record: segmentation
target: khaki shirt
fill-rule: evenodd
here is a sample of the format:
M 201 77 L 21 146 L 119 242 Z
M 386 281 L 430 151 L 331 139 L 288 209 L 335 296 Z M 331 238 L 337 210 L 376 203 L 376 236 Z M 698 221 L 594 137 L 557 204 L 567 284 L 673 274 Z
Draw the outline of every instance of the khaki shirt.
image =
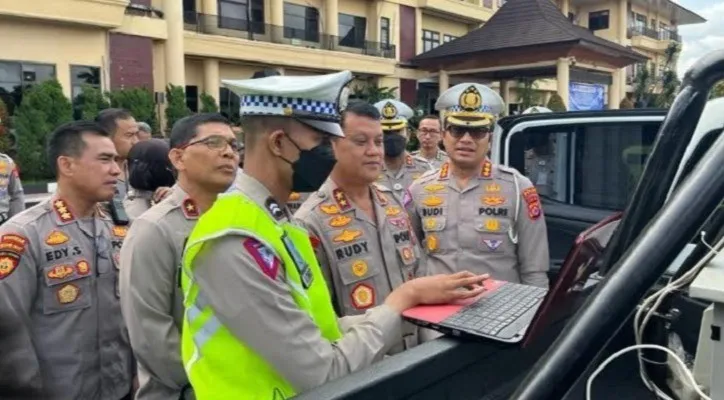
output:
M 201 252 L 195 261 L 194 279 L 222 324 L 241 341 L 253 349 L 301 393 L 331 380 L 361 369 L 382 358 L 400 339 L 402 320 L 398 312 L 385 305 L 368 309 L 363 316 L 346 317 L 339 320 L 344 336 L 333 344 L 322 337 L 318 328 L 306 312 L 296 306 L 282 260 L 276 257 L 268 266 L 260 254 L 252 254 L 248 251 L 256 248 L 255 239 L 241 235 L 230 234 L 207 242 L 208 251 Z M 264 185 L 245 174 L 240 186 L 241 191 L 253 201 L 268 210 L 265 206 L 272 196 Z M 288 221 L 287 216 L 279 216 L 279 224 Z M 242 244 L 248 241 L 252 244 L 246 246 Z M 271 255 L 275 250 L 266 249 Z
M 188 381 L 180 356 L 180 335 L 183 318 L 183 295 L 180 285 L 180 264 L 186 239 L 198 219 L 199 210 L 196 205 L 179 186 L 175 185 L 167 197 L 135 220 L 121 251 L 121 263 L 120 286 L 124 319 L 128 327 L 131 342 L 138 364 L 140 385 L 136 400 L 177 400 Z
M 495 279 L 544 287 L 548 286 L 549 253 L 546 226 L 539 198 L 535 189 L 529 180 L 514 169 L 493 164 L 487 160 L 482 167 L 479 176 L 471 178 L 466 188 L 459 188 L 447 162 L 439 170 L 428 173 L 409 188 L 410 196 L 405 203 L 417 233 L 424 238 L 424 247 L 428 255 L 428 269 L 431 274 L 450 273 L 466 270 L 476 273 L 488 273 Z
M 306 193 L 292 192 L 289 197 L 287 201 L 287 206 L 291 214 L 295 214 L 300 208 L 305 201 L 310 197 L 311 193 Z
M 10 157 L 4 154 L 0 153 L 0 225 L 25 209 L 24 191 L 14 161 Z
M 437 169 L 449 159 L 447 153 L 442 150 L 438 149 L 436 155 L 431 159 L 425 158 L 420 150 L 415 151 L 410 154 L 416 156 L 425 160 L 430 163 L 433 167 L 433 169 Z
M 130 393 L 134 369 L 131 348 L 121 314 L 118 286 L 118 256 L 127 228 L 116 225 L 105 215 L 80 219 L 76 218 L 63 200 L 54 196 L 12 218 L 0 228 L 0 330 L 3 343 L 0 358 L 0 385 L 5 393 L 18 389 L 35 393 L 23 398 L 46 399 L 120 399 Z
M 390 189 L 377 185 L 369 188 L 376 216 L 372 218 L 349 200 L 342 189 L 332 180 L 328 179 L 318 192 L 307 200 L 295 216 L 313 235 L 317 257 L 328 284 L 337 313 L 342 316 L 363 314 L 369 308 L 382 304 L 391 291 L 412 278 L 426 275 L 420 268 L 421 250 L 411 228 L 407 214 L 399 201 L 395 199 Z M 410 324 L 404 324 L 402 341 L 390 353 L 398 352 L 417 344 L 416 328 Z
M 127 195 L 123 201 L 123 205 L 127 215 L 132 220 L 134 220 L 149 209 L 152 207 L 152 197 L 154 193 L 150 191 L 139 190 L 131 188 L 128 192 Z
M 383 163 L 383 169 L 381 174 L 378 178 L 377 183 L 391 189 L 395 197 L 401 202 L 406 190 L 411 184 L 415 180 L 419 178 L 426 172 L 433 169 L 432 165 L 423 158 L 415 156 L 405 152 L 405 160 L 400 170 L 396 171 L 389 170 Z

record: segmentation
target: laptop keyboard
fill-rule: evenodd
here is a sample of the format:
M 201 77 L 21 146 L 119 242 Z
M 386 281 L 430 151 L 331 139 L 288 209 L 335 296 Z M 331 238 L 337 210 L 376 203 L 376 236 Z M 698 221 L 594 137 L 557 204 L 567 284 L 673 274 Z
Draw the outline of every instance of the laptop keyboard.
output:
M 470 331 L 475 331 L 491 336 L 495 335 L 515 321 L 532 307 L 536 305 L 547 293 L 547 289 L 519 284 L 505 283 L 492 293 L 463 308 L 458 313 L 442 322 L 446 325 Z

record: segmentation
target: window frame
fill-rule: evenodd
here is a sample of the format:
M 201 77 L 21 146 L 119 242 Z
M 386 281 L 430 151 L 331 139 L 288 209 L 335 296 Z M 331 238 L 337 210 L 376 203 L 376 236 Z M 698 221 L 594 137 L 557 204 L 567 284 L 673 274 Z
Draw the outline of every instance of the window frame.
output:
M 588 29 L 592 31 L 601 30 L 605 30 L 610 29 L 610 19 L 611 15 L 610 10 L 601 10 L 597 11 L 589 12 L 588 17 Z M 591 21 L 601 19 L 605 16 L 605 27 L 591 28 Z
M 321 21 L 319 9 L 311 6 L 307 6 L 284 1 L 283 20 L 283 37 L 289 39 L 295 39 L 310 42 L 320 42 L 320 21 Z M 305 27 L 302 29 L 291 26 L 287 18 L 302 18 Z M 303 9 L 304 13 L 304 16 L 288 13 L 295 8 Z M 316 21 L 314 21 L 308 14 L 311 9 L 316 13 Z M 315 30 L 310 30 L 312 22 L 316 22 Z M 303 35 L 296 35 L 300 30 Z
M 424 29 L 422 31 L 422 36 L 423 52 L 429 51 L 441 45 L 440 38 L 440 32 Z M 431 48 L 427 48 L 428 44 L 430 44 Z
M 391 41 L 391 23 L 390 18 L 386 17 L 380 17 L 380 43 L 387 48 L 389 48 Z
M 99 90 L 103 90 L 103 82 L 102 69 L 100 66 L 96 66 L 76 64 L 70 64 L 69 67 L 70 75 L 71 97 L 71 101 L 75 99 L 79 95 L 83 92 L 81 90 L 76 94 L 75 90 L 76 85 L 79 86 L 86 84 Z M 98 84 L 90 84 L 86 82 L 78 83 L 75 80 L 77 76 L 73 71 L 76 68 L 81 68 L 98 69 Z
M 265 33 L 265 9 L 263 0 L 217 0 L 217 22 L 218 28 L 263 34 Z M 238 7 L 243 11 L 241 14 L 244 18 L 232 16 L 225 16 L 223 12 L 223 4 L 232 7 Z M 251 12 L 248 16 L 251 20 L 247 20 L 247 15 L 246 10 L 249 6 L 249 2 L 251 2 Z M 260 13 L 255 16 L 255 13 Z
M 367 18 L 365 17 L 352 14 L 343 13 L 339 12 L 338 15 L 338 43 L 340 46 L 356 48 L 366 48 L 366 33 Z M 349 27 L 351 28 L 346 34 L 342 35 L 343 27 Z M 341 21 L 349 18 L 352 22 L 351 26 Z M 352 32 L 352 42 L 351 43 L 347 40 L 350 34 Z M 357 30 L 361 29 L 361 35 Z
M 0 64 L 13 64 L 19 66 L 19 82 L 14 86 L 12 91 L 8 91 L 8 95 L 13 100 L 8 102 L 6 98 L 2 100 L 6 103 L 7 110 L 10 115 L 14 114 L 15 107 L 20 105 L 24 91 L 25 91 L 28 85 L 32 85 L 44 82 L 46 80 L 35 80 L 31 83 L 26 82 L 24 79 L 25 66 L 37 66 L 50 67 L 52 68 L 51 77 L 50 79 L 58 79 L 57 73 L 58 71 L 57 64 L 27 61 L 17 60 L 12 60 L 0 59 Z M 17 98 L 12 94 L 15 93 L 15 86 L 20 86 L 21 90 L 20 91 L 19 98 Z M 10 81 L 2 81 L 1 84 L 14 84 Z
M 443 34 L 443 37 L 442 44 L 450 42 L 460 37 L 448 34 Z

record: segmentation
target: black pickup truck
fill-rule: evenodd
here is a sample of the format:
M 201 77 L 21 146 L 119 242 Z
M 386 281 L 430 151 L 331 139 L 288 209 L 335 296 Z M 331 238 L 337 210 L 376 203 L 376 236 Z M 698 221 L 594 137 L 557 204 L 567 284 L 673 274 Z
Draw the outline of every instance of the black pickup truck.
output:
M 485 341 L 478 342 L 445 337 L 422 345 L 296 397 L 303 400 L 354 399 L 451 399 L 584 400 L 587 378 L 608 355 L 632 344 L 631 318 L 643 297 L 691 269 L 709 250 L 699 235 L 705 229 L 709 243 L 718 243 L 724 234 L 724 134 L 724 98 L 707 102 L 709 89 L 724 76 L 724 50 L 704 58 L 687 73 L 680 93 L 670 110 L 642 110 L 522 115 L 502 119 L 495 134 L 491 156 L 494 161 L 526 172 L 526 160 L 530 168 L 531 149 L 549 143 L 546 162 L 555 165 L 544 179 L 530 176 L 534 184 L 548 186 L 542 195 L 551 246 L 552 282 L 556 280 L 556 267 L 569 255 L 573 262 L 589 265 L 594 271 L 583 290 L 568 297 L 528 348 Z M 708 305 L 689 298 L 685 291 L 677 291 L 661 305 L 649 329 L 644 332 L 645 342 L 665 345 L 673 333 L 680 337 L 686 354 L 696 354 L 702 311 Z M 591 398 L 627 400 L 655 398 L 642 384 L 635 351 L 599 376 Z M 646 358 L 657 362 L 644 366 L 652 380 L 676 399 L 665 354 L 646 354 Z M 580 232 L 594 224 L 586 241 L 573 243 Z

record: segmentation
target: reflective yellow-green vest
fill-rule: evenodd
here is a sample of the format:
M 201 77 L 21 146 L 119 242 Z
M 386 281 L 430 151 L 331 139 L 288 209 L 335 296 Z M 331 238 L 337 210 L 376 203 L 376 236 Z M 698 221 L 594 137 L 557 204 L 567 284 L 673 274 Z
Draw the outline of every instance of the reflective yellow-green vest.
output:
M 290 223 L 278 223 L 260 206 L 241 193 L 221 194 L 210 209 L 200 217 L 187 242 L 182 264 L 183 271 L 181 275 L 185 310 L 182 332 L 182 356 L 186 372 L 197 399 L 245 399 L 283 400 L 297 394 L 295 388 L 271 365 L 247 345 L 236 338 L 218 319 L 206 299 L 214 293 L 202 293 L 193 279 L 194 261 L 198 255 L 206 251 L 213 251 L 212 240 L 228 235 L 238 235 L 254 238 L 272 250 L 282 261 L 292 295 L 299 308 L 307 312 L 319 328 L 323 337 L 330 341 L 336 341 L 341 335 L 328 290 L 306 230 Z M 251 325 L 260 325 L 265 321 L 247 321 Z

